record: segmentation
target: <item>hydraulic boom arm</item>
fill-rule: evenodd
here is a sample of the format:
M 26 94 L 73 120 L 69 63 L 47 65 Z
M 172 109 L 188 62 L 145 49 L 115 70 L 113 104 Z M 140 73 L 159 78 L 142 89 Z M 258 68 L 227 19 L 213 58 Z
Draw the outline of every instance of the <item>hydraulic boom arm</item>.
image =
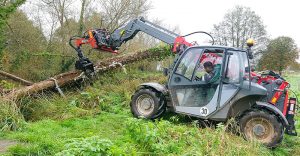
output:
M 81 47 L 84 44 L 90 44 L 92 48 L 108 52 L 114 53 L 118 53 L 117 51 L 122 44 L 135 37 L 136 34 L 141 31 L 162 41 L 173 46 L 172 51 L 177 54 L 179 54 L 187 47 L 192 46 L 192 44 L 186 41 L 184 37 L 155 24 L 146 20 L 142 17 L 130 21 L 124 26 L 117 29 L 110 34 L 107 30 L 103 29 L 97 29 L 89 30 L 85 33 L 83 37 L 72 37 L 70 40 L 70 44 L 77 52 L 79 59 L 76 63 L 76 69 L 82 70 L 88 75 L 95 71 L 92 62 L 88 58 L 84 57 Z M 205 32 L 194 32 L 197 33 L 205 33 L 211 37 L 211 35 Z M 74 43 L 74 39 L 75 41 L 75 46 Z
M 126 42 L 131 39 L 140 31 L 141 31 L 164 42 L 170 45 L 173 45 L 174 48 L 172 50 L 175 54 L 176 52 L 176 45 L 183 44 L 187 46 L 193 45 L 185 41 L 185 39 L 178 34 L 177 34 L 157 25 L 146 20 L 142 17 L 141 18 L 135 19 L 131 21 L 126 25 L 125 26 L 118 29 L 111 34 L 111 37 L 109 41 L 110 42 L 110 46 L 116 48 L 121 47 L 122 43 Z

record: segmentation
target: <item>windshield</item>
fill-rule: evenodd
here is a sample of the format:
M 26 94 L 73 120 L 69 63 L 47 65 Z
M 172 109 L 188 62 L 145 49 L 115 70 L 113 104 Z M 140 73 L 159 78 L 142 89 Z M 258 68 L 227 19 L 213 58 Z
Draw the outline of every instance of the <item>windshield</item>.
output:
M 203 50 L 204 49 L 196 48 L 191 48 L 185 53 L 180 63 L 177 68 L 176 73 L 181 75 L 191 80 L 192 78 L 193 73 L 196 65 Z
M 191 48 L 186 51 L 183 56 L 175 71 L 175 73 L 181 75 L 190 80 L 197 78 L 197 80 L 204 79 L 204 75 L 208 74 L 211 76 L 215 74 L 216 73 L 217 75 L 220 74 L 220 70 L 217 70 L 221 67 L 224 50 L 225 49 L 212 48 L 208 48 L 204 49 L 194 47 L 196 48 Z M 204 69 L 204 64 L 211 64 L 211 71 L 208 71 L 208 67 Z M 221 76 L 217 76 L 218 78 Z

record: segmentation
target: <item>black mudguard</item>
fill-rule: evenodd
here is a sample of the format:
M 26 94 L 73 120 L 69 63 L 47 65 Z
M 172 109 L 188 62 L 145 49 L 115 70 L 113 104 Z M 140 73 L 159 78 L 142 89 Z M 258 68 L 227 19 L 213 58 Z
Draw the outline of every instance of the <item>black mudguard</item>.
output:
M 169 97 L 169 93 L 167 88 L 166 87 L 166 86 L 160 84 L 155 82 L 151 82 L 147 83 L 144 83 L 140 85 L 140 88 L 151 88 L 157 91 L 158 92 L 162 93 L 162 94 L 166 100 L 167 104 L 167 107 L 171 109 L 170 110 L 174 111 L 172 102 L 171 101 Z
M 296 136 L 297 136 L 297 134 L 295 126 L 294 116 L 288 115 L 285 117 L 281 111 L 276 107 L 274 105 L 263 102 L 256 102 L 258 108 L 263 108 L 268 110 L 272 112 L 278 116 L 283 124 L 285 128 L 285 133 L 289 135 Z
M 152 82 L 148 82 L 150 83 L 144 83 L 140 85 L 140 87 L 144 87 L 148 88 L 149 87 L 154 89 L 159 92 L 163 93 L 164 95 L 168 93 L 168 91 L 166 87 L 165 86 L 158 83 Z
M 289 126 L 289 122 L 288 121 L 281 111 L 276 107 L 274 105 L 263 102 L 257 101 L 256 103 L 256 107 L 261 108 L 262 108 L 266 109 L 270 111 L 279 117 L 279 118 L 284 126 L 284 127 L 288 127 Z

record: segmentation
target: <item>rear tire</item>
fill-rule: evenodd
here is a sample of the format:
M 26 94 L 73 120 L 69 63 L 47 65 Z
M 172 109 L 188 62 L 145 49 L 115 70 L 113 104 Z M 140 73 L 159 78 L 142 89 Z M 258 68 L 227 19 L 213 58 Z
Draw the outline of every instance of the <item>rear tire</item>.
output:
M 248 112 L 241 118 L 239 123 L 241 132 L 246 140 L 255 140 L 262 143 L 268 147 L 276 147 L 282 141 L 283 137 L 283 126 L 276 116 L 272 114 L 265 111 L 257 110 L 252 110 Z
M 155 119 L 161 117 L 164 113 L 166 110 L 166 103 L 162 94 L 154 90 L 145 88 L 143 88 L 139 90 L 133 95 L 130 105 L 131 107 L 131 111 L 134 116 L 138 118 Z

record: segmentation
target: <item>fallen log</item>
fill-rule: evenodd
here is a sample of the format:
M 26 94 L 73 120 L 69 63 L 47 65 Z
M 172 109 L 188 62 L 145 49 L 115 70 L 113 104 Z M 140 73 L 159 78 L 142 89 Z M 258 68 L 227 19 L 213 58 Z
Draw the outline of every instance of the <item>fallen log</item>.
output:
M 29 81 L 24 79 L 12 74 L 5 72 L 1 70 L 0 71 L 0 75 L 11 80 L 15 81 L 27 86 L 34 84 L 33 83 Z
M 81 71 L 75 70 L 77 71 L 72 71 L 64 73 L 54 76 L 53 77 L 43 81 L 35 83 L 29 86 L 27 86 L 10 91 L 9 93 L 4 95 L 4 97 L 9 99 L 12 100 L 16 100 L 22 97 L 31 95 L 40 92 L 44 90 L 49 89 L 56 87 L 56 84 L 61 87 L 66 85 L 67 84 L 77 81 L 80 79 L 84 78 L 85 76 Z M 156 49 L 156 50 L 140 52 L 129 55 L 107 59 L 97 63 L 95 66 L 95 70 L 96 74 L 102 73 L 116 68 L 119 68 L 126 64 L 133 63 L 133 62 L 149 58 L 152 58 L 169 56 L 165 54 L 171 52 L 167 52 L 163 49 Z

